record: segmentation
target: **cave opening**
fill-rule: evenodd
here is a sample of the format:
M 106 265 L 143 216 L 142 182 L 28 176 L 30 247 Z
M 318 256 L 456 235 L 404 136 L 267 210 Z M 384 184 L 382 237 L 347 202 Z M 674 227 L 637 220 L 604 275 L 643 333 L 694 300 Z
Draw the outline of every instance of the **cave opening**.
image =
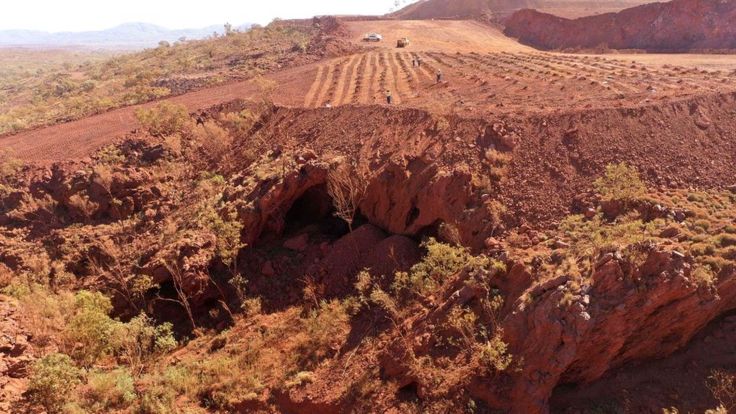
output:
M 402 401 L 410 402 L 414 402 L 419 400 L 418 393 L 418 386 L 417 382 L 412 382 L 398 389 L 397 393 L 397 397 Z
M 158 323 L 168 322 L 172 324 L 174 333 L 179 338 L 189 337 L 193 333 L 193 328 L 173 281 L 168 279 L 157 287 L 150 290 L 146 294 L 149 305 L 148 313 Z M 229 314 L 223 306 L 226 305 L 223 298 L 212 292 L 199 299 L 189 298 L 188 302 L 196 325 L 200 327 L 221 330 L 232 323 Z
M 326 183 L 309 188 L 296 200 L 292 204 L 284 218 L 284 237 L 303 232 L 315 232 L 333 238 L 339 238 L 349 233 L 350 227 L 346 221 L 336 215 L 335 204 L 327 189 Z M 360 214 L 356 214 L 353 224 L 353 230 L 366 221 Z

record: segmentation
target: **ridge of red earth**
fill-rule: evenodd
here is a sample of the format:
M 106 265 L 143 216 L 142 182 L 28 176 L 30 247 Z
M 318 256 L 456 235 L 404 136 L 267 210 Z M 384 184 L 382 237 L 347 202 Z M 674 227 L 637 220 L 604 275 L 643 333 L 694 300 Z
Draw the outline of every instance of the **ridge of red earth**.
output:
M 666 3 L 653 3 L 624 10 L 620 12 L 579 18 L 573 20 L 529 9 L 518 11 L 505 21 L 505 34 L 518 39 L 522 43 L 546 50 L 580 48 L 638 49 L 653 52 L 680 52 L 710 50 L 729 50 L 736 49 L 736 27 L 733 23 L 736 18 L 736 3 L 731 1 L 713 0 L 676 0 Z
M 609 12 L 613 12 L 638 5 L 651 2 L 654 0 L 601 0 L 597 1 L 581 0 L 564 0 L 560 1 L 542 0 L 421 0 L 386 16 L 387 17 L 408 20 L 449 19 L 475 19 L 483 21 L 498 21 L 522 9 L 531 8 L 571 18 Z

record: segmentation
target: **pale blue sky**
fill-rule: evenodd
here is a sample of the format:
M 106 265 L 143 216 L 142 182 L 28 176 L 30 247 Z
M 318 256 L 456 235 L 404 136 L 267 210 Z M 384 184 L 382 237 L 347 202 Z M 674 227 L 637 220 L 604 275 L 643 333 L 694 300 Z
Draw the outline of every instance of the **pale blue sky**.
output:
M 276 17 L 285 18 L 297 18 L 328 14 L 370 14 L 374 15 L 386 13 L 394 6 L 396 0 L 196 0 L 0 0 L 0 30 L 11 29 L 29 29 L 51 31 L 80 31 L 105 29 L 125 22 L 143 22 L 156 24 L 173 29 L 180 28 L 194 28 L 227 22 L 234 24 L 252 22 L 264 24 Z

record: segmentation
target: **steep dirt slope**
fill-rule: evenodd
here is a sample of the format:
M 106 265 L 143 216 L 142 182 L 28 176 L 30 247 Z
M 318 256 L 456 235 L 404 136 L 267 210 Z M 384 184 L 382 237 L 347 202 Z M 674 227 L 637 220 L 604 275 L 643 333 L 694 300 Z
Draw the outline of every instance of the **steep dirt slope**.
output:
M 604 47 L 616 49 L 641 49 L 651 51 L 686 51 L 716 49 L 736 49 L 736 27 L 733 23 L 736 18 L 736 5 L 733 1 L 713 0 L 677 0 L 667 3 L 658 3 L 631 8 L 618 13 L 587 17 L 571 20 L 532 10 L 523 10 L 516 13 L 507 20 L 505 34 L 517 38 L 523 43 L 544 49 L 585 48 Z
M 623 9 L 652 1 L 653 0 L 604 0 L 600 1 L 580 0 L 422 0 L 394 13 L 388 16 L 394 18 L 412 20 L 439 19 L 477 19 L 487 21 L 495 21 L 506 17 L 519 10 L 527 8 L 540 10 L 571 18 L 608 12 L 618 11 Z
M 374 194 L 382 194 L 380 201 L 367 199 L 363 210 L 372 222 L 393 233 L 416 235 L 438 223 L 450 221 L 459 228 L 458 238 L 467 246 L 480 247 L 493 227 L 481 228 L 478 217 L 469 206 L 463 215 L 454 216 L 459 206 L 442 201 L 446 196 L 470 206 L 480 204 L 484 194 L 499 198 L 514 213 L 505 224 L 515 226 L 526 224 L 545 227 L 560 219 L 576 205 L 573 201 L 586 191 L 607 164 L 624 161 L 636 166 L 654 187 L 685 187 L 722 188 L 732 184 L 734 143 L 728 138 L 736 129 L 731 113 L 736 103 L 736 94 L 725 94 L 638 108 L 591 110 L 554 115 L 504 116 L 477 118 L 439 115 L 416 109 L 393 109 L 379 106 L 308 109 L 278 108 L 257 135 L 270 138 L 269 144 L 286 147 L 297 145 L 319 152 L 348 154 L 359 161 L 364 168 L 379 172 L 385 169 L 385 180 L 377 177 Z M 249 154 L 256 139 L 235 143 L 235 154 Z M 502 181 L 476 182 L 483 176 L 494 177 L 504 170 Z M 510 155 L 510 159 L 500 164 L 492 159 L 498 153 Z M 393 187 L 397 177 L 407 175 L 400 189 Z M 467 186 L 474 182 L 474 195 L 458 189 Z M 434 199 L 435 195 L 451 189 L 459 192 Z M 244 166 L 236 164 L 234 170 L 242 170 Z M 289 210 L 283 206 L 275 211 Z
M 27 385 L 24 379 L 30 365 L 34 360 L 29 342 L 29 334 L 23 329 L 18 319 L 22 318 L 18 315 L 17 305 L 13 299 L 0 294 L 0 331 L 2 335 L 0 339 L 0 412 L 12 412 L 11 405 L 21 399 Z M 0 275 L 2 275 L 2 269 L 0 269 Z
M 445 0 L 424 0 L 406 7 L 390 16 L 402 19 L 446 19 L 450 18 L 457 19 L 477 19 L 488 20 L 511 13 L 516 10 L 523 8 L 530 8 L 538 6 L 539 1 L 535 0 L 455 0 L 451 1 Z

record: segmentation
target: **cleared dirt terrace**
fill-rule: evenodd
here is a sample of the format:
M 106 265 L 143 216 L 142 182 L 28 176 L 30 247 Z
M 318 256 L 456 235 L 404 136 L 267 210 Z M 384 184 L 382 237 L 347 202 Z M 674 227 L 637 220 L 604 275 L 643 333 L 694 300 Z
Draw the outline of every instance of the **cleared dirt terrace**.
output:
M 382 34 L 384 38 L 383 42 L 379 44 L 369 43 L 368 46 L 394 48 L 398 38 L 408 37 L 411 41 L 410 50 L 419 51 L 426 51 L 433 50 L 455 52 L 486 52 L 502 50 L 513 51 L 531 51 L 535 49 L 520 44 L 504 35 L 500 30 L 475 21 L 431 20 L 402 21 L 398 20 L 387 20 L 385 21 L 358 21 L 345 23 L 350 33 L 351 40 L 357 44 L 366 45 L 362 40 L 365 34 L 375 32 Z

